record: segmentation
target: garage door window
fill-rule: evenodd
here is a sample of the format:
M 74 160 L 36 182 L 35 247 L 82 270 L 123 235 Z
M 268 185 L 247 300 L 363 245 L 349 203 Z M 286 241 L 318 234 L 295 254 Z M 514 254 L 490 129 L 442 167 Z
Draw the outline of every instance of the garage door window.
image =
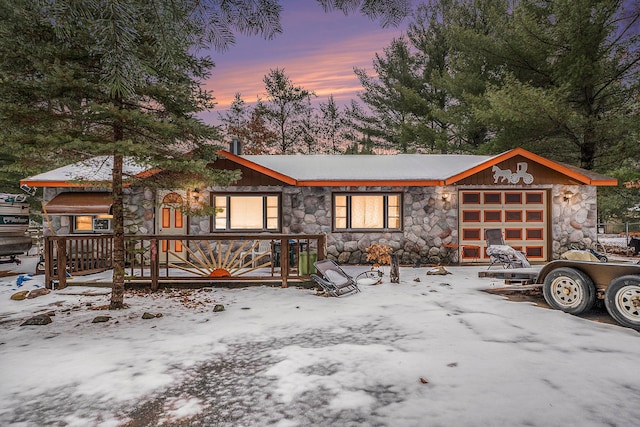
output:
M 515 193 L 511 192 L 505 192 L 505 203 L 508 204 L 522 204 L 522 193 L 519 192 Z
M 484 196 L 484 203 L 487 204 L 501 204 L 502 202 L 502 194 L 500 193 L 485 193 Z

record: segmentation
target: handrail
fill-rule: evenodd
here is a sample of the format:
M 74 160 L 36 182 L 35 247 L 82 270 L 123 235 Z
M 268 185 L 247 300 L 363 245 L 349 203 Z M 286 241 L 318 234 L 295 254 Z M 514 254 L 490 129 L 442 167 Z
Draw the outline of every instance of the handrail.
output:
M 176 283 L 189 281 L 202 284 L 211 283 L 225 283 L 249 281 L 269 282 L 280 281 L 283 288 L 287 287 L 290 280 L 306 280 L 313 271 L 313 261 L 325 258 L 326 234 L 272 234 L 258 233 L 250 234 L 224 233 L 199 236 L 185 235 L 125 235 L 125 272 L 127 281 L 151 285 L 152 290 L 158 289 L 161 282 Z M 47 236 L 45 240 L 45 282 L 49 288 L 56 283 L 59 289 L 66 287 L 67 273 L 80 275 L 113 269 L 113 234 L 89 235 Z M 270 241 L 269 250 L 264 250 L 263 241 Z M 60 265 L 66 268 L 56 268 Z

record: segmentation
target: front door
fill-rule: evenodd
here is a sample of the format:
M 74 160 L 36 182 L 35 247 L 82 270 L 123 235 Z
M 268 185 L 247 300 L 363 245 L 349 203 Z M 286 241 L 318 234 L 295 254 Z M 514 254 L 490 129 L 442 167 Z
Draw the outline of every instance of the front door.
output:
M 181 192 L 171 191 L 162 191 L 158 193 L 159 203 L 158 228 L 158 235 L 186 235 L 187 228 L 186 219 L 181 209 L 185 201 L 185 197 Z M 162 240 L 160 246 L 160 262 L 163 263 L 166 261 L 174 263 L 182 263 L 186 258 L 186 250 L 181 240 Z

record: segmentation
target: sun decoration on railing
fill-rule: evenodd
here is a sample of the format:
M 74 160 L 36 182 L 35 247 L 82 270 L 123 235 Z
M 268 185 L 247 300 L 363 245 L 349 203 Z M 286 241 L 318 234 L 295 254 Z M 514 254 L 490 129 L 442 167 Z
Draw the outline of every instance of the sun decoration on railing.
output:
M 238 247 L 234 251 L 233 244 L 229 244 L 226 250 L 223 250 L 221 241 L 214 243 L 216 251 L 212 246 L 212 242 L 207 241 L 202 244 L 196 244 L 193 248 L 188 245 L 183 246 L 190 256 L 188 258 L 179 253 L 170 251 L 170 254 L 184 264 L 169 263 L 168 266 L 192 273 L 196 275 L 204 277 L 219 278 L 243 275 L 261 268 L 271 266 L 270 251 L 259 253 L 255 253 L 259 245 L 259 241 L 255 241 L 252 245 L 248 246 L 251 241 L 245 241 Z M 261 260 L 265 257 L 270 257 L 267 261 Z

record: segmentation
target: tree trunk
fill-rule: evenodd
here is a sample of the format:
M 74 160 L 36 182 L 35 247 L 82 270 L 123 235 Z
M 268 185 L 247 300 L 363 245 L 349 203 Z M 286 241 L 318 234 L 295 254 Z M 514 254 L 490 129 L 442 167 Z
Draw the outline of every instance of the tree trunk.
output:
M 592 125 L 588 125 L 584 131 L 582 143 L 580 147 L 580 167 L 589 170 L 593 170 L 595 165 L 596 149 L 596 141 L 595 132 Z
M 119 154 L 114 153 L 112 183 L 114 240 L 113 247 L 113 279 L 110 309 L 120 309 L 125 308 L 124 299 L 124 257 L 125 253 L 124 246 L 124 224 L 122 183 L 123 177 L 123 156 Z M 121 140 L 123 136 L 122 128 L 118 126 L 114 126 L 114 135 L 116 141 Z

